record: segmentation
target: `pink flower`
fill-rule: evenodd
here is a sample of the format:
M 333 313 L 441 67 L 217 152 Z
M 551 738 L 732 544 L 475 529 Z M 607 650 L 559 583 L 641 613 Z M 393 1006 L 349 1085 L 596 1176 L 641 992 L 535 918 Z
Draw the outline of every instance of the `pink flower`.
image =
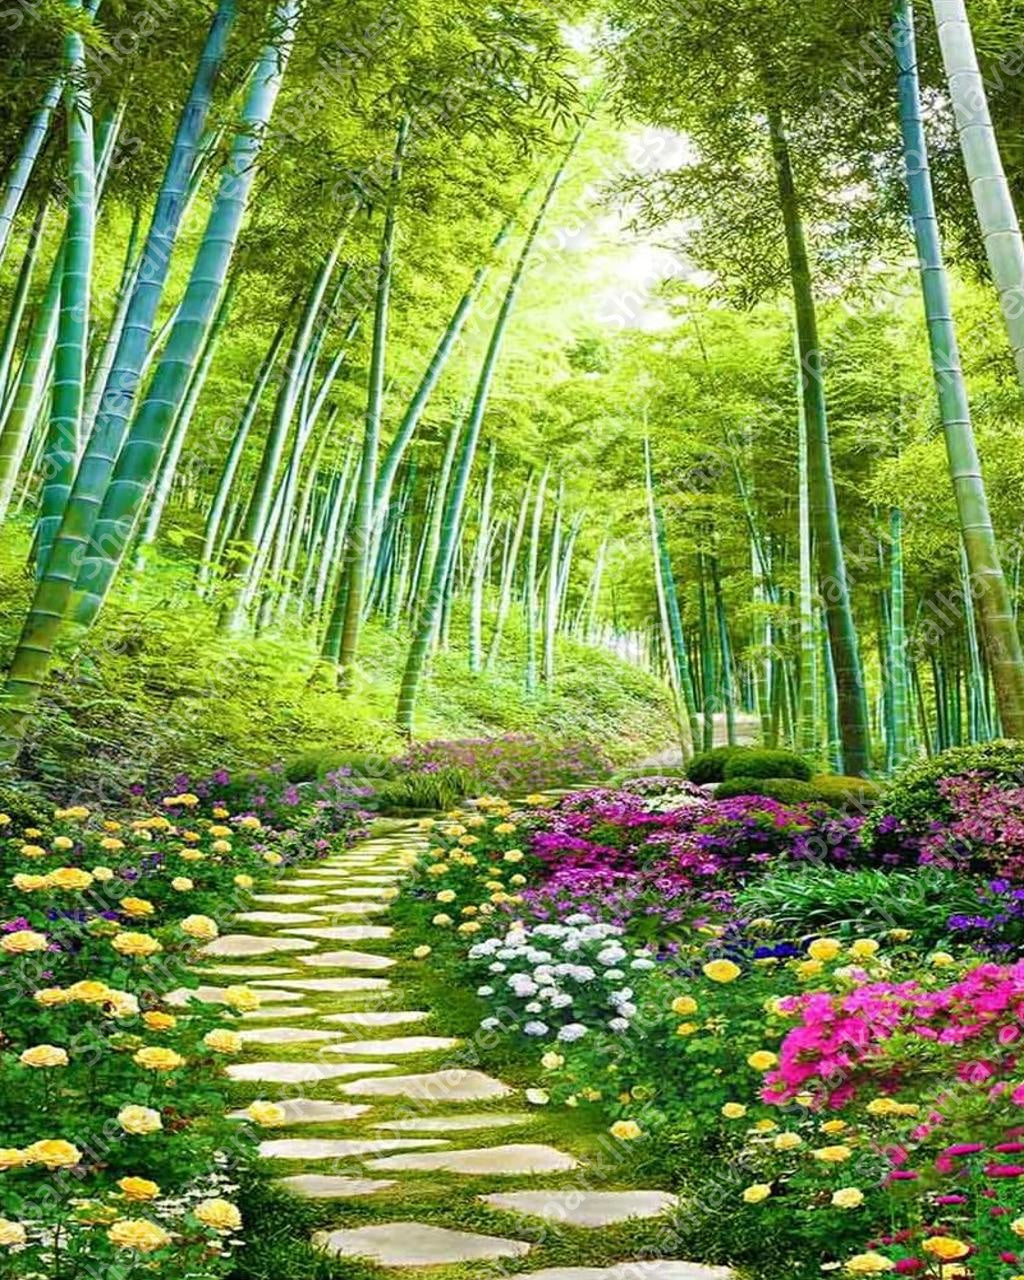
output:
M 991 1177 L 1010 1177 L 1014 1178 L 1024 1176 L 1024 1165 L 1010 1164 L 990 1164 L 985 1167 L 985 1173 Z

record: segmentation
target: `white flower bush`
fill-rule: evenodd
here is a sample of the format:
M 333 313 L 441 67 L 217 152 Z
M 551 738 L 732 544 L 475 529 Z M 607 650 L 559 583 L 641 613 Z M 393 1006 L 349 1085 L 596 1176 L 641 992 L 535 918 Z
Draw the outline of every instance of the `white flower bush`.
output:
M 505 933 L 476 943 L 469 951 L 470 964 L 479 969 L 483 980 L 476 993 L 487 1000 L 494 1012 L 480 1023 L 484 1029 L 515 1028 L 532 1039 L 554 1039 L 566 1045 L 583 1039 L 592 1030 L 602 1029 L 619 1034 L 627 1032 L 637 1011 L 627 974 L 650 970 L 656 965 L 647 950 L 627 948 L 622 927 L 594 921 L 589 915 L 578 912 L 561 923 L 543 923 L 528 927 L 519 921 L 510 925 Z

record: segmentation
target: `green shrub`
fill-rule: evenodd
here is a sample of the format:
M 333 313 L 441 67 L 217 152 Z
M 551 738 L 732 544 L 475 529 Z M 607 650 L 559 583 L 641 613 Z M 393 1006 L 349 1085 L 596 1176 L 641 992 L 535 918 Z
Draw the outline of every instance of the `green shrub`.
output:
M 450 809 L 474 790 L 474 779 L 468 771 L 457 767 L 448 766 L 428 771 L 411 771 L 384 783 L 378 788 L 372 802 L 379 811 L 385 813 L 397 813 L 442 810 Z
M 686 775 L 690 781 L 700 784 L 705 784 L 724 781 L 726 765 L 734 758 L 738 758 L 754 750 L 748 747 L 728 746 L 715 748 L 696 754 L 690 761 L 686 770 Z
M 388 754 L 374 754 L 327 747 L 308 750 L 285 763 L 284 773 L 289 782 L 298 783 L 316 780 L 341 769 L 348 769 L 352 776 L 361 779 L 390 779 L 395 777 L 397 772 Z
M 812 783 L 801 779 L 784 777 L 776 778 L 742 777 L 731 777 L 716 786 L 715 799 L 723 799 L 743 795 L 752 795 L 769 797 L 785 804 L 796 804 L 819 801 L 821 798 L 817 789 Z
M 723 774 L 725 780 L 738 777 L 776 779 L 791 778 L 809 781 L 814 773 L 809 763 L 797 754 L 785 750 L 752 748 L 742 749 L 742 754 L 733 754 L 725 763 Z
M 879 785 L 867 779 L 851 776 L 822 774 L 813 776 L 810 783 L 818 792 L 818 798 L 835 808 L 848 808 L 856 810 L 865 810 L 877 804 L 883 792 Z
M 33 786 L 26 782 L 0 779 L 0 814 L 5 814 L 13 824 L 22 827 L 46 826 L 54 808 Z

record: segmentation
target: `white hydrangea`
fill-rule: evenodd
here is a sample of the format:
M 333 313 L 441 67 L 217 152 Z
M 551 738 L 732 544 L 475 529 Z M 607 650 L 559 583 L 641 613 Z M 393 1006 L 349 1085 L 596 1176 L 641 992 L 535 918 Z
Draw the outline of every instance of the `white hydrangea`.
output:
M 572 1043 L 581 1039 L 586 1035 L 588 1030 L 586 1026 L 578 1022 L 567 1024 L 558 1030 L 557 1037 L 558 1040 L 565 1043 Z
M 484 985 L 477 988 L 476 994 L 480 997 L 488 997 L 494 995 L 494 988 L 488 985 Z
M 536 1037 L 546 1036 L 549 1032 L 549 1028 L 547 1024 L 538 1020 L 532 1020 L 525 1023 L 522 1028 L 525 1035 Z
M 628 1018 L 619 1016 L 611 1019 L 608 1023 L 609 1030 L 618 1034 L 629 1030 L 630 1023 Z

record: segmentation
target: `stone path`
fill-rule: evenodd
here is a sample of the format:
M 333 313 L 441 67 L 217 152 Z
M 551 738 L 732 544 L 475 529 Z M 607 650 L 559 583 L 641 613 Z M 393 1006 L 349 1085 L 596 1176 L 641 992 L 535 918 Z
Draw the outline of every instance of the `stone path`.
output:
M 375 918 L 388 912 L 402 874 L 402 856 L 425 844 L 418 832 L 405 828 L 396 835 L 370 840 L 280 880 L 274 892 L 254 896 L 260 907 L 236 916 L 237 929 L 204 948 L 202 998 L 223 1001 L 223 987 L 248 976 L 264 1007 L 242 1015 L 242 1055 L 226 1069 L 240 1096 L 234 1118 L 245 1120 L 245 1106 L 256 1099 L 279 1103 L 284 1113 L 280 1126 L 259 1129 L 260 1155 L 280 1166 L 280 1185 L 295 1196 L 322 1204 L 329 1224 L 312 1237 L 313 1246 L 337 1257 L 365 1259 L 397 1278 L 428 1267 L 432 1276 L 516 1275 L 522 1280 L 728 1280 L 726 1269 L 607 1251 L 598 1256 L 618 1258 L 608 1265 L 561 1266 L 530 1270 L 530 1258 L 553 1233 L 576 1231 L 590 1239 L 625 1222 L 654 1221 L 664 1253 L 676 1198 L 663 1190 L 595 1190 L 605 1180 L 573 1155 L 539 1139 L 535 1131 L 543 1113 L 524 1110 L 518 1091 L 477 1068 L 472 1046 L 450 1035 L 433 1034 L 430 1009 L 407 1008 L 388 970 L 401 971 L 391 926 Z M 409 1216 L 416 1202 L 436 1204 L 438 1215 L 473 1220 L 473 1231 Z M 367 1224 L 365 1210 L 354 1221 L 345 1203 L 380 1204 L 380 1219 Z M 568 1255 L 589 1263 L 595 1254 L 583 1246 Z M 173 992 L 174 1003 L 185 1003 L 193 992 Z M 488 1214 L 499 1224 L 498 1234 L 487 1229 Z M 371 950 L 341 949 L 341 944 L 356 943 Z M 259 957 L 261 964 L 229 963 Z

